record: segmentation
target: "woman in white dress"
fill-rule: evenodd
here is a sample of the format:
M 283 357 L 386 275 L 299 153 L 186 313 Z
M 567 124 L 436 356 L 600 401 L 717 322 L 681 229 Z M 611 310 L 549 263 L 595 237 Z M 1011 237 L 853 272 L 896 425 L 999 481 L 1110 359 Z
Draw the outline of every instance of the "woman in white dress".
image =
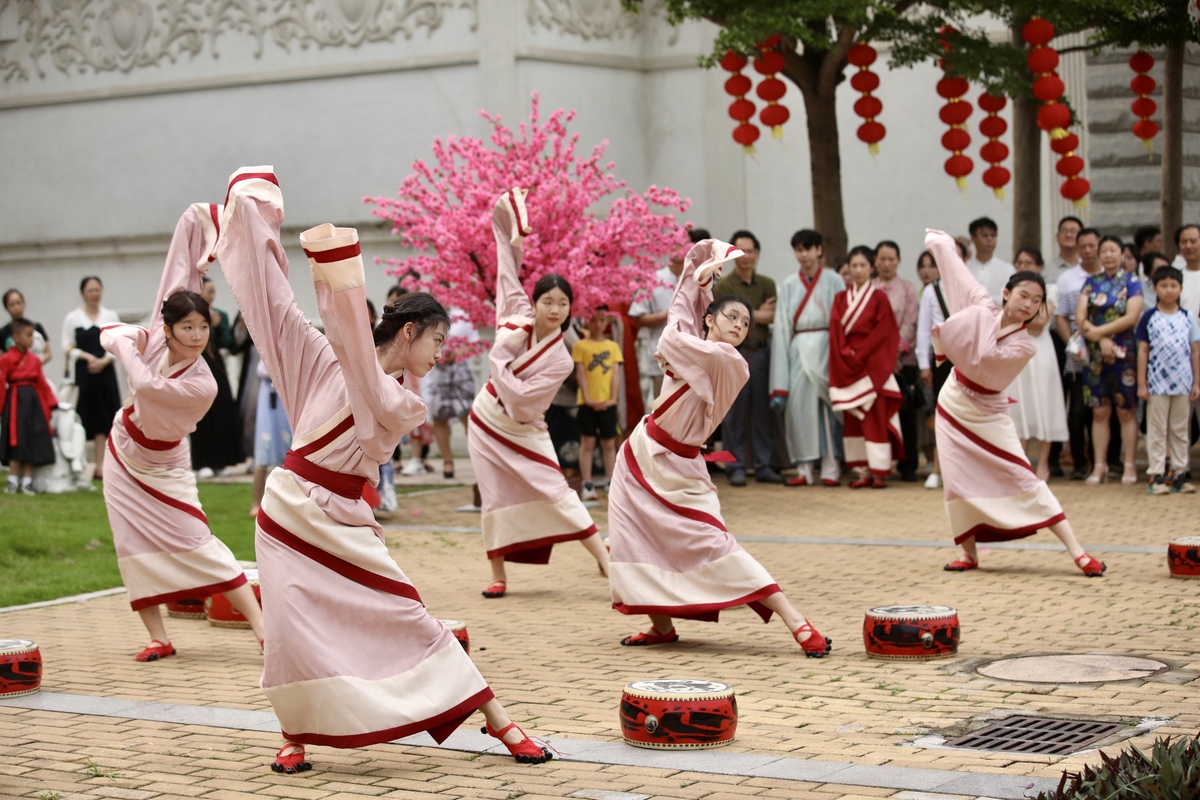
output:
M 1047 323 L 1053 318 L 1057 286 L 1049 285 L 1046 302 L 1042 310 L 1028 325 L 1028 331 L 1037 344 L 1037 351 L 1007 391 L 1016 402 L 1010 406 L 1010 412 L 1023 447 L 1031 440 L 1037 441 L 1036 476 L 1045 482 L 1049 476 L 1049 454 L 1052 442 L 1065 442 L 1068 438 L 1065 405 L 1057 359 Z M 1045 261 L 1037 248 L 1023 248 L 1018 252 L 1014 265 L 1017 271 L 1041 272 Z

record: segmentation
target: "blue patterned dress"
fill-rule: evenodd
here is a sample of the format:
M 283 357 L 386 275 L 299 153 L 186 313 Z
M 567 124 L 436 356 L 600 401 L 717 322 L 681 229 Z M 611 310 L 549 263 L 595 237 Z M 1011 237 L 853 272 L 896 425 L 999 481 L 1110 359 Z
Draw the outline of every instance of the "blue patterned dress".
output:
M 1111 336 L 1115 345 L 1125 349 L 1125 356 L 1107 364 L 1103 359 L 1099 342 L 1089 342 L 1089 361 L 1084 374 L 1084 399 L 1089 407 L 1114 406 L 1131 410 L 1136 407 L 1137 348 L 1134 328 Z M 1125 315 L 1129 300 L 1143 296 L 1142 286 L 1137 276 L 1119 269 L 1111 277 L 1103 271 L 1089 278 L 1084 284 L 1080 294 L 1087 297 L 1089 322 L 1098 326 L 1110 323 Z

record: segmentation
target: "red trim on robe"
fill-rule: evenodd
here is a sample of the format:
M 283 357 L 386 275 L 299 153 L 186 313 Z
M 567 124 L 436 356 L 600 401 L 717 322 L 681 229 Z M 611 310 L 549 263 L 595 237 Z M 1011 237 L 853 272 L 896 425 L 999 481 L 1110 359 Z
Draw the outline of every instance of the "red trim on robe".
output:
M 264 533 L 282 544 L 356 583 L 396 596 L 404 597 L 424 605 L 415 587 L 410 584 L 388 578 L 361 567 L 323 550 L 288 531 L 268 516 L 264 510 L 260 509 L 257 519 L 258 526 Z
M 662 415 L 674 405 L 691 387 L 687 383 L 683 384 L 674 392 L 658 407 L 651 413 L 655 414 Z
M 326 250 L 311 251 L 306 248 L 302 248 L 306 256 L 316 262 L 321 264 L 332 263 L 347 260 L 361 255 L 361 251 L 360 244 L 356 242 L 350 245 L 347 245 Z
M 361 476 L 328 470 L 300 456 L 294 451 L 289 450 L 285 456 L 283 468 L 308 481 L 323 487 L 331 492 L 347 499 L 358 500 L 363 498 L 368 481 Z
M 322 745 L 345 749 L 363 747 L 404 738 L 422 732 L 427 732 L 440 745 L 472 714 L 485 703 L 494 698 L 494 692 L 486 687 L 475 694 L 448 710 L 429 719 L 387 729 L 360 734 L 337 735 L 296 733 L 284 731 L 283 736 L 287 741 L 309 745 Z
M 469 415 L 470 420 L 476 424 L 482 431 L 515 452 L 530 460 L 553 468 L 561 473 L 561 468 L 558 463 L 537 453 L 513 443 L 489 427 L 472 410 Z
M 145 608 L 182 599 L 194 598 L 198 595 L 205 596 L 230 591 L 248 583 L 246 576 L 244 572 L 233 579 L 223 582 L 189 589 L 174 591 L 135 600 L 130 603 L 132 610 L 136 611 Z
M 793 334 L 798 333 L 795 329 L 799 319 L 810 299 L 813 295 L 813 291 L 820 277 L 823 268 L 819 266 L 815 276 L 810 281 L 804 273 L 803 269 L 799 270 L 799 278 L 806 291 L 805 297 L 801 301 L 797 310 L 794 315 L 792 320 Z M 808 329 L 811 330 L 821 330 L 819 329 Z
M 759 601 L 763 598 L 781 591 L 777 584 L 771 584 L 742 597 L 728 601 L 700 604 L 693 604 L 674 606 L 656 606 L 628 605 L 621 603 L 613 603 L 612 607 L 622 614 L 633 615 L 653 614 L 704 622 L 717 622 L 721 610 L 742 605 L 749 605 L 765 622 L 769 622 L 773 612 Z
M 123 409 L 122 418 L 124 428 L 138 445 L 148 450 L 159 451 L 167 451 L 179 445 L 182 440 L 171 441 L 150 439 L 131 419 L 132 407 L 127 406 Z
M 1034 468 L 1025 460 L 985 440 L 965 427 L 962 423 L 957 420 L 939 404 L 937 408 L 938 414 L 973 443 L 990 454 L 1035 473 Z
M 12 387 L 9 413 L 10 429 L 8 433 L 10 446 L 14 447 L 18 445 L 17 409 L 18 403 L 16 387 L 24 385 L 32 386 L 35 390 L 52 437 L 54 433 L 51 413 L 58 405 L 57 399 L 43 371 L 41 361 L 37 358 L 22 371 L 22 365 L 29 352 L 22 352 L 15 345 L 0 356 L 0 405 L 5 402 L 9 387 Z
M 653 497 L 674 513 L 689 519 L 708 524 L 722 531 L 727 532 L 725 525 L 717 518 L 705 512 L 673 504 L 655 492 L 644 475 L 633 453 L 627 439 L 622 448 L 626 463 L 635 480 Z
M 681 458 L 694 459 L 700 455 L 701 450 L 700 446 L 690 446 L 676 440 L 656 423 L 653 414 L 645 416 L 645 427 L 647 434 L 650 438 Z
M 220 240 L 220 225 L 218 209 L 218 205 L 214 203 L 209 203 L 209 213 L 216 232 L 213 251 L 207 257 L 207 261 L 211 263 L 215 260 L 215 242 Z
M 955 544 L 960 544 L 967 539 L 973 537 L 979 542 L 984 543 L 1006 541 L 1023 538 L 1033 535 L 1043 528 L 1048 528 L 1066 519 L 1065 513 L 1060 513 L 1042 522 L 1020 528 L 1012 529 L 999 528 L 986 523 L 979 523 L 966 532 L 955 537 Z
M 963 386 L 970 390 L 979 394 L 990 395 L 999 395 L 1000 391 L 987 388 L 969 379 L 955 366 L 954 372 L 957 379 Z
M 131 480 L 153 498 L 171 507 L 186 513 L 207 525 L 208 521 L 206 516 L 201 509 L 191 506 L 184 502 L 156 490 L 138 480 L 122 461 L 117 453 L 112 437 L 107 440 L 108 448 L 119 466 L 124 470 Z
M 518 375 L 528 367 L 539 359 L 540 357 L 553 348 L 553 346 L 563 338 L 564 334 L 560 331 L 558 335 L 548 341 L 544 347 L 526 361 L 517 367 L 512 369 L 512 373 L 514 376 Z M 532 335 L 529 340 L 532 341 Z
M 279 186 L 276 176 L 272 173 L 242 173 L 234 177 L 230 182 L 225 200 L 223 205 L 228 206 L 229 200 L 233 186 L 243 181 L 257 179 L 261 179 L 273 184 Z
M 549 563 L 554 544 L 570 541 L 586 539 L 597 532 L 597 527 L 593 524 L 581 531 L 520 542 L 493 550 L 487 551 L 486 558 L 491 559 L 502 557 L 508 562 L 544 565 Z
M 308 444 L 292 450 L 299 456 L 305 458 L 309 455 L 324 448 L 331 443 L 354 425 L 353 415 L 350 414 L 331 430 L 316 440 Z

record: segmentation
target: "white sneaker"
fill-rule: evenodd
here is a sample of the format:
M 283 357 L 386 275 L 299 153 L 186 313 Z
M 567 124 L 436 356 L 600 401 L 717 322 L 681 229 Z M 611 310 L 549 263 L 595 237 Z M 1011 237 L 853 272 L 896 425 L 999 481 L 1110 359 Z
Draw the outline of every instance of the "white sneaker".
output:
M 426 469 L 422 461 L 418 458 L 414 457 L 407 463 L 401 471 L 402 476 L 412 477 L 426 474 Z
M 598 496 L 593 483 L 589 482 L 585 482 L 582 487 L 581 498 L 586 501 L 597 500 Z
M 924 483 L 925 489 L 934 490 L 941 488 L 941 481 L 939 473 L 931 473 Z
M 197 471 L 196 476 L 198 480 L 207 480 L 214 477 L 214 471 L 210 468 L 204 467 Z

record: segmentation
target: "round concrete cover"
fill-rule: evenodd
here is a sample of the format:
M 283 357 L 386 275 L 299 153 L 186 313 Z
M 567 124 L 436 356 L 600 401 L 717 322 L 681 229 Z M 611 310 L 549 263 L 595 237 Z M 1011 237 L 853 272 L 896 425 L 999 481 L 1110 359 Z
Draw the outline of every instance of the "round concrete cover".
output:
M 1169 665 L 1157 660 L 1128 656 L 1093 654 L 1077 655 L 1052 655 L 1017 657 L 990 662 L 977 668 L 977 672 L 985 676 L 1003 680 L 1042 683 L 1086 683 L 1131 680 L 1145 678 L 1169 669 Z

